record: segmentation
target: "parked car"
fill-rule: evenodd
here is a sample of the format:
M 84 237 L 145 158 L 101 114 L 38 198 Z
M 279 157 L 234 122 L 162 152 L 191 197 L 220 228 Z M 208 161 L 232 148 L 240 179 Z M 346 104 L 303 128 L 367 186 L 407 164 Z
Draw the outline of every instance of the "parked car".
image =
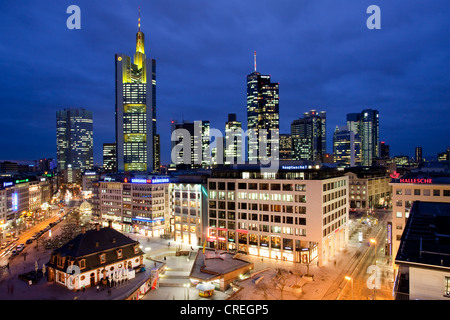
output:
M 27 244 L 31 244 L 32 243 L 32 239 L 31 238 L 27 240 L 26 243 Z
M 15 249 L 11 251 L 12 256 L 13 255 L 17 255 L 18 254 L 17 249 L 16 251 Z
M 1 249 L 2 249 L 6 248 L 7 244 L 8 243 L 3 243 L 1 247 Z
M 16 249 L 19 253 L 20 252 L 24 249 L 25 245 L 23 244 L 21 244 L 17 246 Z

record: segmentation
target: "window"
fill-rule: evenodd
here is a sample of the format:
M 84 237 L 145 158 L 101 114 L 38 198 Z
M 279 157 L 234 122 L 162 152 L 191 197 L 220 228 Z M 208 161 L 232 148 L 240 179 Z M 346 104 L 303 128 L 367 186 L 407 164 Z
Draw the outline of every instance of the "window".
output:
M 420 196 L 421 192 L 420 193 L 420 189 L 414 189 L 414 195 L 416 196 Z
M 118 249 L 117 251 L 117 255 L 118 259 L 121 259 L 122 257 L 122 249 Z
M 87 260 L 83 259 L 79 261 L 79 264 L 80 270 L 84 269 L 86 266 L 86 261 Z
M 440 196 L 440 190 L 433 190 L 433 196 Z
M 396 206 L 397 206 L 401 207 L 402 205 L 402 200 L 397 200 L 396 202 Z
M 398 218 L 402 218 L 402 212 L 401 211 L 397 211 L 396 216 Z
M 396 195 L 402 195 L 402 189 L 396 189 Z
M 100 260 L 100 263 L 106 263 L 106 254 L 102 253 L 104 254 L 100 254 L 99 256 Z
M 443 190 L 443 195 L 449 197 L 450 195 L 450 190 Z
M 411 189 L 405 189 L 405 195 L 411 195 Z
M 423 196 L 430 196 L 430 189 L 424 189 L 423 192 Z

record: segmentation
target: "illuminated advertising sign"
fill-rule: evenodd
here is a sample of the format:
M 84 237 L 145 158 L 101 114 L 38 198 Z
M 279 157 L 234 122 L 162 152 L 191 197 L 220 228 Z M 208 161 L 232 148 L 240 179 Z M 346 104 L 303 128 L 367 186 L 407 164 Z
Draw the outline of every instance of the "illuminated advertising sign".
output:
M 432 183 L 432 179 L 423 179 L 418 178 L 420 179 L 399 179 L 399 182 L 401 183 L 405 183 L 422 184 L 430 184 Z
M 387 225 L 387 250 L 389 255 L 393 254 L 392 253 L 392 222 L 388 222 Z
M 3 188 L 4 187 L 12 186 L 13 184 L 13 182 L 4 182 L 3 184 Z
M 17 211 L 18 209 L 18 195 L 17 193 L 13 193 L 12 196 L 12 207 L 13 211 Z
M 308 166 L 304 165 L 300 165 L 294 166 L 290 165 L 292 166 L 282 166 L 281 169 L 284 170 L 299 170 L 308 169 Z
M 132 180 L 131 178 L 131 183 L 149 184 L 154 184 L 169 183 L 169 178 L 155 178 L 149 179 L 137 178 L 133 178 Z

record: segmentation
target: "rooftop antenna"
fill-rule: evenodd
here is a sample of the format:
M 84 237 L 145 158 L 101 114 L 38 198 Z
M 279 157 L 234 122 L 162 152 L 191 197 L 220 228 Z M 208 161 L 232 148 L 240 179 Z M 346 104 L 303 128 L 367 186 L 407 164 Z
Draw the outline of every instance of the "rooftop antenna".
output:
M 138 7 L 138 12 L 139 10 L 138 17 L 138 31 L 140 31 L 140 19 L 141 21 L 140 16 L 140 7 Z
M 254 70 L 256 73 L 256 51 L 254 51 Z

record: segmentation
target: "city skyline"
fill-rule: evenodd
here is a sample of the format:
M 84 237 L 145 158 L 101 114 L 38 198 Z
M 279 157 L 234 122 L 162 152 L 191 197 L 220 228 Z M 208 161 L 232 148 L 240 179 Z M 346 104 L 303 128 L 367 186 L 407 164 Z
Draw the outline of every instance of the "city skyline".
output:
M 170 163 L 170 121 L 183 118 L 187 121 L 211 120 L 211 127 L 223 131 L 229 113 L 235 113 L 239 122 L 246 123 L 246 77 L 253 69 L 253 52 L 258 53 L 258 72 L 270 75 L 280 84 L 280 134 L 289 133 L 290 123 L 309 110 L 327 111 L 327 150 L 332 150 L 332 136 L 335 127 L 345 125 L 346 114 L 368 109 L 380 110 L 380 139 L 390 146 L 391 155 L 414 155 L 416 147 L 423 146 L 423 157 L 434 156 L 447 148 L 446 134 L 450 125 L 442 115 L 449 106 L 448 92 L 445 85 L 448 81 L 449 40 L 444 36 L 449 23 L 445 18 L 450 8 L 445 2 L 435 1 L 432 5 L 410 0 L 405 11 L 403 1 L 392 3 L 377 1 L 382 11 L 382 29 L 369 31 L 366 26 L 366 9 L 371 3 L 351 1 L 343 5 L 322 0 L 319 4 L 292 1 L 277 5 L 264 1 L 254 9 L 254 3 L 234 3 L 220 4 L 201 1 L 195 4 L 181 3 L 176 7 L 165 6 L 160 2 L 142 5 L 133 1 L 128 3 L 112 2 L 111 7 L 79 1 L 77 5 L 81 8 L 81 30 L 68 30 L 66 26 L 66 4 L 30 3 L 22 8 L 8 2 L 0 14 L 3 24 L 10 27 L 11 32 L 2 34 L 3 69 L 14 76 L 2 78 L 2 101 L 15 108 L 3 108 L 3 128 L 12 138 L 2 140 L 0 158 L 28 160 L 56 157 L 54 115 L 57 110 L 68 108 L 85 108 L 93 111 L 94 131 L 94 162 L 100 164 L 103 143 L 114 142 L 114 53 L 132 54 L 137 25 L 137 7 L 141 6 L 141 27 L 146 36 L 146 48 L 158 62 L 157 102 L 158 108 L 158 132 L 161 136 L 161 164 Z M 17 126 L 18 118 L 27 125 Z

